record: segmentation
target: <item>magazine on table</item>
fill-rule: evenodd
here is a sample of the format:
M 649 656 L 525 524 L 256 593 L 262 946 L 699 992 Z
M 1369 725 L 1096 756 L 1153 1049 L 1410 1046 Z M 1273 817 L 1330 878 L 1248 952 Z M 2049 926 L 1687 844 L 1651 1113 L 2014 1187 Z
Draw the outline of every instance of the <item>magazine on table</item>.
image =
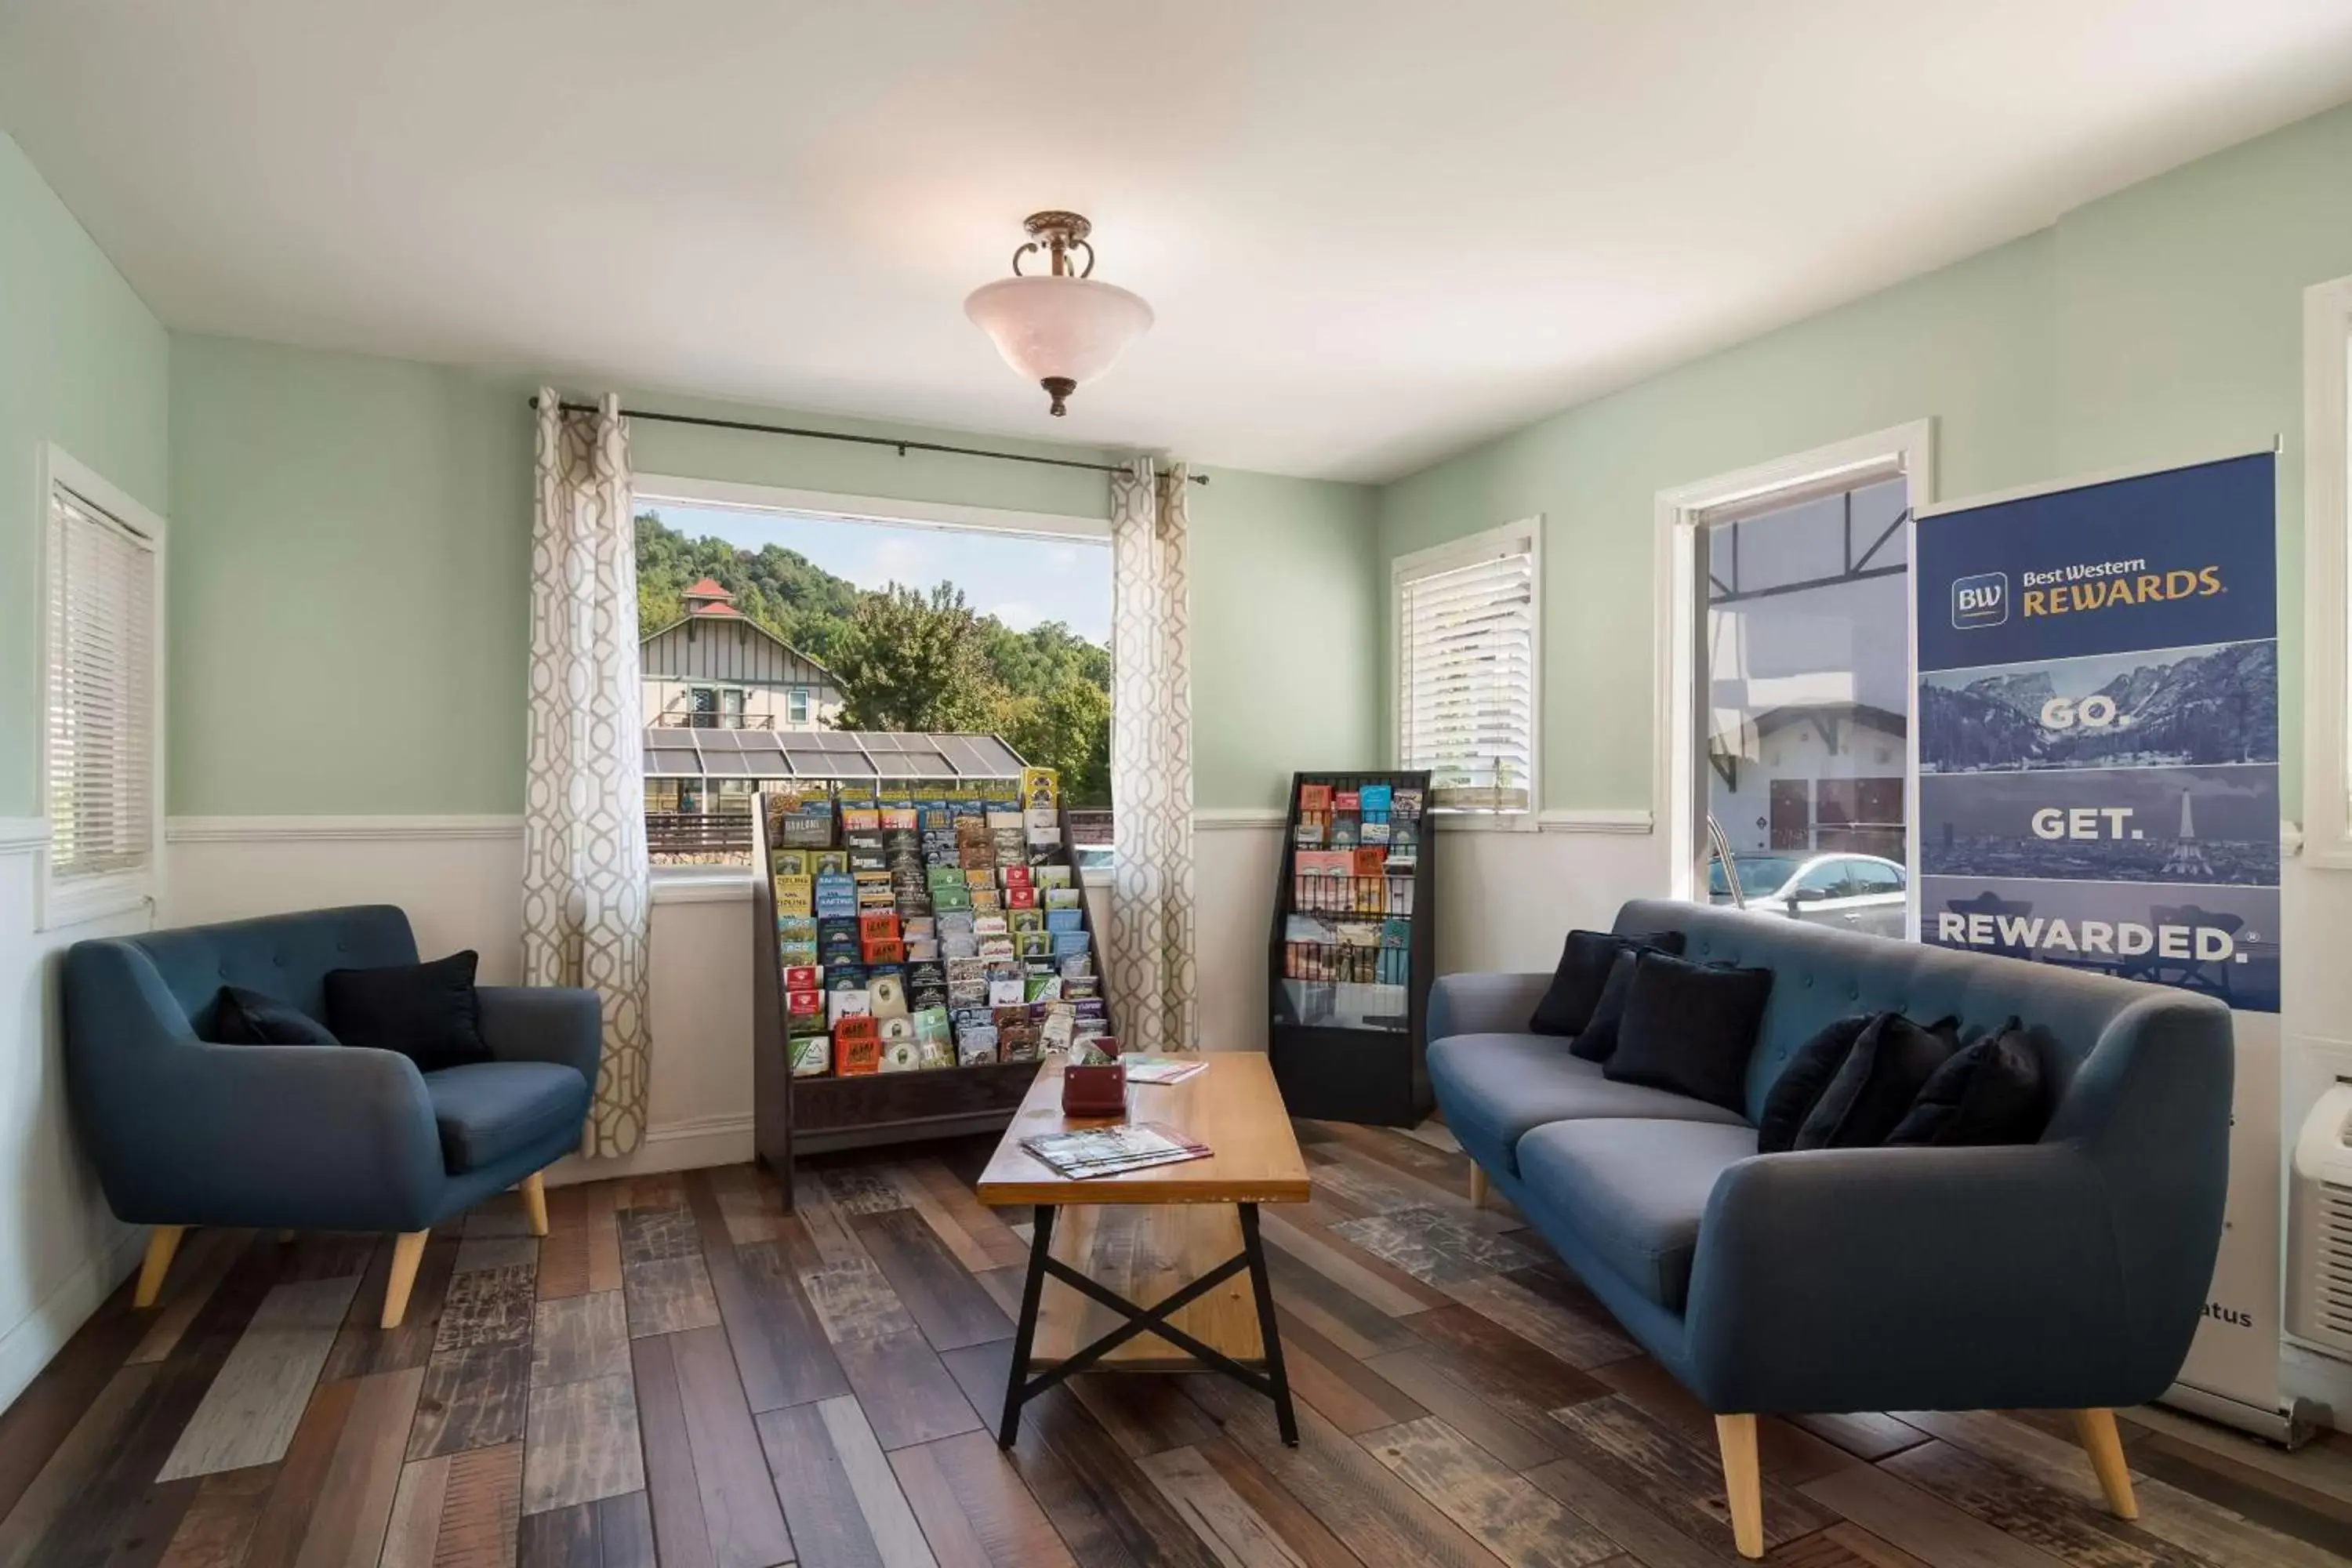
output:
M 1066 1178 L 1085 1179 L 1209 1157 L 1213 1152 L 1206 1145 L 1186 1138 L 1161 1123 L 1141 1123 L 1037 1135 L 1023 1140 L 1022 1148 Z

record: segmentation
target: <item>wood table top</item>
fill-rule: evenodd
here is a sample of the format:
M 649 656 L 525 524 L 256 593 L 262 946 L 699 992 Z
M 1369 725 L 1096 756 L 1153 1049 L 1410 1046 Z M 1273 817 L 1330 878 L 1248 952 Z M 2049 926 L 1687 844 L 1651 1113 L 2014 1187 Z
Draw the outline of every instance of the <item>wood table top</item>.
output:
M 1050 1132 L 1117 1123 L 1117 1119 L 1066 1119 L 1061 1111 L 1062 1063 L 1059 1058 L 1045 1062 L 976 1186 L 979 1201 L 992 1205 L 1102 1204 L 1220 1204 L 1305 1202 L 1311 1195 L 1306 1165 L 1265 1054 L 1256 1052 L 1204 1053 L 1205 1069 L 1175 1085 L 1130 1085 L 1129 1121 L 1160 1123 L 1211 1148 L 1210 1157 L 1087 1180 L 1061 1176 L 1021 1148 L 1022 1139 Z

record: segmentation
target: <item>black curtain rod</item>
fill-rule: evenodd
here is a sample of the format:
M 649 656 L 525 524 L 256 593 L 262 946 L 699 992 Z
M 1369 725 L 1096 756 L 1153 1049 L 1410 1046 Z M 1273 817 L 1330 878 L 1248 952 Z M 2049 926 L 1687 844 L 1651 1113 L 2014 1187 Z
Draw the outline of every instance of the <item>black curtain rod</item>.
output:
M 623 417 L 719 429 L 835 441 L 895 448 L 902 458 L 911 450 L 1024 463 L 1113 474 L 1128 472 L 1126 466 L 1024 455 L 942 444 L 747 422 L 627 409 L 620 410 Z M 570 413 L 598 413 L 600 405 L 566 401 L 559 404 L 559 411 Z M 1210 482 L 1208 474 L 1191 474 L 1191 482 L 1205 486 Z M 530 401 L 534 411 L 540 406 L 536 395 Z

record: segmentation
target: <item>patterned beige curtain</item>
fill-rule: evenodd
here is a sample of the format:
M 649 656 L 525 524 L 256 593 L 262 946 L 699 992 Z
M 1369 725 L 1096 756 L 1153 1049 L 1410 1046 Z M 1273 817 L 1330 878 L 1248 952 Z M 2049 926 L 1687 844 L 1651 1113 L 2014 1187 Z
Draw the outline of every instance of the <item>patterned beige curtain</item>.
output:
M 1151 1052 L 1196 1048 L 1196 1025 L 1187 492 L 1189 470 L 1181 463 L 1162 473 L 1144 458 L 1111 482 L 1114 585 L 1111 773 L 1118 847 L 1105 982 L 1116 1002 L 1114 1020 L 1124 1047 Z
M 523 923 L 524 981 L 527 984 L 586 986 L 599 992 L 604 1007 L 604 1055 L 583 1152 L 598 1158 L 626 1154 L 643 1141 L 649 1068 L 649 886 L 644 831 L 636 579 L 627 430 L 614 395 L 594 414 L 562 414 L 554 390 L 540 389 L 530 608 Z

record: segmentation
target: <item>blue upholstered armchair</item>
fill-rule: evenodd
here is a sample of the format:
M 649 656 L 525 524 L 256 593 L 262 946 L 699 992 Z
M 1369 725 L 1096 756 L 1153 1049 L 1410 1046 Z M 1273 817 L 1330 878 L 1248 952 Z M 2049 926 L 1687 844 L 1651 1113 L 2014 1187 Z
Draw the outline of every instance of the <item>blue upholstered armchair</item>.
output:
M 382 1322 L 398 1326 L 429 1229 L 495 1193 L 520 1185 L 536 1234 L 546 1232 L 541 1172 L 579 1144 L 601 1054 L 600 1005 L 593 991 L 562 988 L 480 987 L 480 1029 L 495 1060 L 423 1073 L 403 1054 L 349 1047 L 206 1044 L 215 999 L 224 984 L 258 991 L 322 1019 L 328 971 L 415 963 L 418 955 L 405 914 L 395 907 L 364 905 L 75 943 L 65 959 L 63 1004 L 68 1089 L 77 1129 L 118 1218 L 153 1227 L 136 1295 L 139 1306 L 152 1304 L 181 1237 L 189 1226 L 392 1232 L 399 1237 Z

